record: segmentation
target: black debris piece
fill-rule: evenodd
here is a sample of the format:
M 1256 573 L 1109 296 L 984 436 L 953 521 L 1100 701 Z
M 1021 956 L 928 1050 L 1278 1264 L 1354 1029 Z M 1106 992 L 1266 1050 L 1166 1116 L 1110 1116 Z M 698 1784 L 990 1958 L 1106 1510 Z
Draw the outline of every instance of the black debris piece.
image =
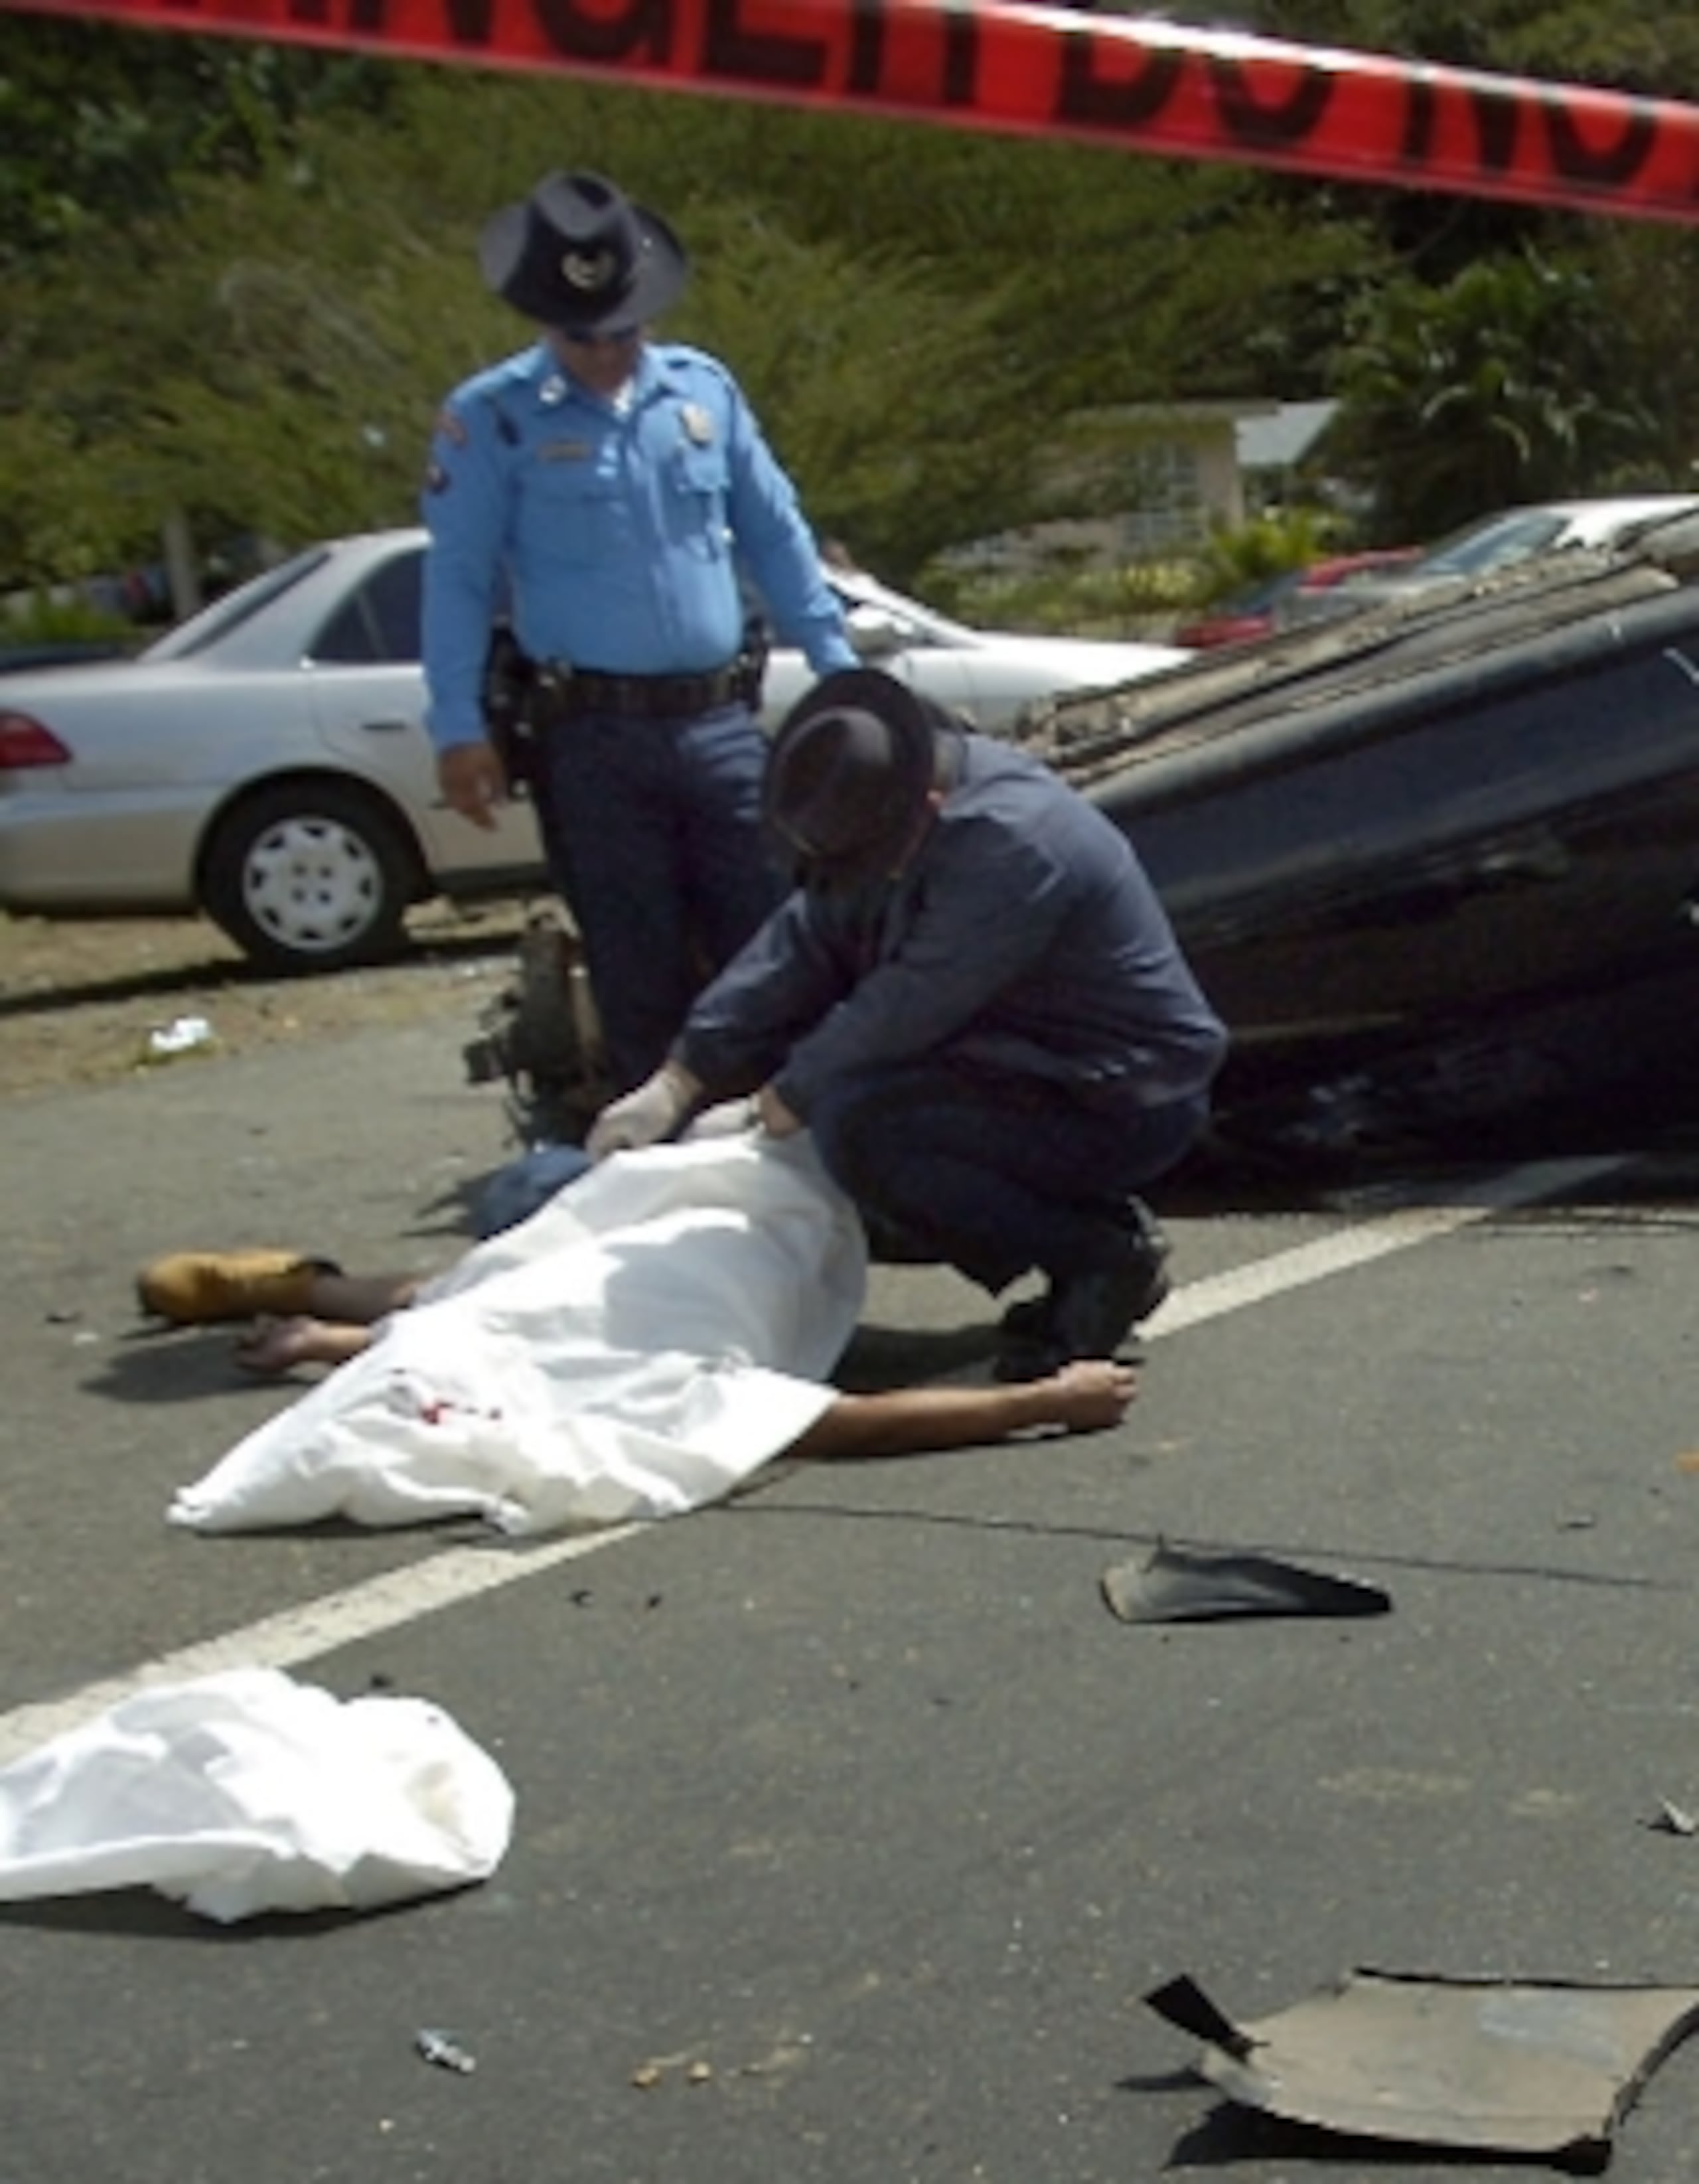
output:
M 1385 1613 L 1392 1606 L 1390 1596 L 1380 1588 L 1357 1580 L 1303 1568 L 1262 1554 L 1234 1551 L 1192 1552 L 1161 1542 L 1145 1562 L 1119 1564 L 1106 1571 L 1100 1582 L 1107 1604 L 1118 1618 L 1131 1623 L 1221 1619 L 1233 1617 L 1290 1615 L 1344 1617 Z

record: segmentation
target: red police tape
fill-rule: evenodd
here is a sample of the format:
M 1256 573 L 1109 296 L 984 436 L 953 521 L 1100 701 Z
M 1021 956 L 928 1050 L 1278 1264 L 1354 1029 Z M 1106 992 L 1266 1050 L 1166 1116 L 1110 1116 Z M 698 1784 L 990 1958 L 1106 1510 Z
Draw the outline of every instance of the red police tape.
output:
M 0 0 L 0 8 L 366 50 L 379 54 L 582 75 L 1111 146 L 1160 156 L 1234 162 L 1345 179 L 1681 223 L 1699 220 L 1699 107 L 1144 20 L 962 0 Z

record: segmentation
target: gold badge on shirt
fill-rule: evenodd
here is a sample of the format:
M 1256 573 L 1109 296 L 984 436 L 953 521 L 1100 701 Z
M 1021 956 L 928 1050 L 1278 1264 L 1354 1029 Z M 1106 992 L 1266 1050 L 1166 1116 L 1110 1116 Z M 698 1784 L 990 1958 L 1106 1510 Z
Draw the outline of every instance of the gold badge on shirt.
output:
M 711 443 L 714 437 L 714 421 L 706 410 L 696 404 L 686 403 L 681 405 L 680 416 L 684 434 L 693 445 L 705 448 Z

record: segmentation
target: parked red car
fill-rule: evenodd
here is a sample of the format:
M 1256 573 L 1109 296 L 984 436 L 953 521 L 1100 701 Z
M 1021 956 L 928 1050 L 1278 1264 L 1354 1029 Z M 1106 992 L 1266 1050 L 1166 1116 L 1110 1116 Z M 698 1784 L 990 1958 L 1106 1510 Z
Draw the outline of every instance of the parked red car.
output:
M 1218 603 L 1175 631 L 1173 642 L 1188 649 L 1204 649 L 1251 641 L 1285 626 L 1289 619 L 1301 619 L 1303 599 L 1348 584 L 1353 577 L 1415 560 L 1421 549 L 1410 547 L 1367 551 L 1328 558 L 1268 579 Z

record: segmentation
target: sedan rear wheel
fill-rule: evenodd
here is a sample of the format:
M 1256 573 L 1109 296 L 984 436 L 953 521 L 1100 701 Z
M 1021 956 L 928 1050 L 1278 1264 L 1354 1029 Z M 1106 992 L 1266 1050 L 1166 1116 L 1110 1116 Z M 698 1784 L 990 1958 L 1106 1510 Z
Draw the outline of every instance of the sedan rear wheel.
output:
M 204 855 L 203 896 L 207 912 L 252 961 L 269 969 L 289 973 L 324 972 L 392 956 L 402 944 L 405 908 L 416 892 L 417 860 L 401 824 L 376 797 L 346 784 L 309 781 L 276 785 L 238 804 L 221 822 Z

